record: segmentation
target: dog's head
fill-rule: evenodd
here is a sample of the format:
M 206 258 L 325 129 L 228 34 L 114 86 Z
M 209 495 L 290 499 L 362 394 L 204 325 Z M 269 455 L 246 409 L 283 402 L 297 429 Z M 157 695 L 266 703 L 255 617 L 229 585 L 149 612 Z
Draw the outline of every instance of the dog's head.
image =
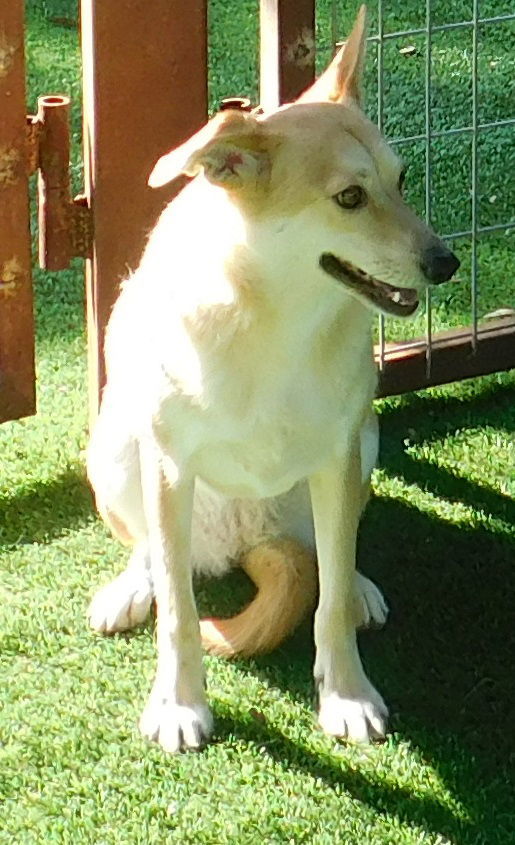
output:
M 350 36 L 323 75 L 295 102 L 267 115 L 255 115 L 237 111 L 223 111 L 187 142 L 159 160 L 148 183 L 155 186 L 167 183 L 182 173 L 193 176 L 203 170 L 206 179 L 227 191 L 235 202 L 244 208 L 246 222 L 263 238 L 284 273 L 316 275 L 319 281 L 335 280 L 369 306 L 399 317 L 410 316 L 418 306 L 420 288 L 449 280 L 460 266 L 457 258 L 420 218 L 405 204 L 402 194 L 405 171 L 402 163 L 360 108 L 360 81 L 365 49 L 365 9 L 362 5 Z

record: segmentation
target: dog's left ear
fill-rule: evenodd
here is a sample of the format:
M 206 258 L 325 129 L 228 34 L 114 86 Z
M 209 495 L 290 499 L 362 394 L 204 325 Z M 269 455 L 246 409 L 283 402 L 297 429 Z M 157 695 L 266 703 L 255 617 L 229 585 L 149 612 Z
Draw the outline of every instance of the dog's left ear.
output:
M 320 77 L 298 98 L 297 102 L 341 102 L 347 98 L 353 99 L 359 106 L 361 100 L 361 79 L 366 47 L 366 15 L 367 11 L 366 6 L 362 5 L 359 10 L 350 35 L 331 63 Z
M 264 129 L 253 116 L 244 112 L 227 110 L 218 115 L 180 147 L 161 157 L 156 164 L 147 183 L 152 187 L 158 187 L 170 182 L 183 173 L 191 177 L 196 175 L 203 169 L 205 177 L 213 183 L 228 189 L 233 189 L 256 184 L 268 174 L 270 167 L 270 158 Z

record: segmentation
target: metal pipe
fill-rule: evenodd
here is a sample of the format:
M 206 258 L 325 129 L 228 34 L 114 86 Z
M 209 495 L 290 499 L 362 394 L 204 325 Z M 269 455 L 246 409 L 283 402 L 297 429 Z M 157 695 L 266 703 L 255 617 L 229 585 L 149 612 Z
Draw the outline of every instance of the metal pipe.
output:
M 57 95 L 39 97 L 38 102 L 38 120 L 41 125 L 39 152 L 38 195 L 39 201 L 38 215 L 39 235 L 39 263 L 42 268 L 48 270 L 62 270 L 69 266 L 73 253 L 71 231 L 71 200 L 69 167 L 70 151 L 70 130 L 69 123 L 70 101 L 69 97 Z

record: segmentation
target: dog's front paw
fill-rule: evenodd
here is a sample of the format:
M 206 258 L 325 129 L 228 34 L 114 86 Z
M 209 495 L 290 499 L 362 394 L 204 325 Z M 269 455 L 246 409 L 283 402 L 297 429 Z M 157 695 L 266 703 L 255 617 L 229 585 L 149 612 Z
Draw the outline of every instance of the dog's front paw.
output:
M 144 622 L 149 613 L 154 593 L 152 583 L 149 575 L 145 570 L 137 571 L 127 569 L 111 582 L 97 591 L 90 604 L 87 614 L 91 628 L 100 633 L 108 634 L 128 630 Z
M 212 732 L 213 722 L 211 713 L 206 703 L 202 702 L 192 705 L 182 705 L 177 703 L 173 696 L 169 697 L 153 691 L 150 696 L 139 722 L 140 732 L 147 738 L 158 743 L 167 752 L 174 753 L 184 750 L 201 748 L 208 740 Z
M 383 699 L 367 680 L 363 689 L 355 693 L 338 693 L 334 691 L 325 694 L 320 688 L 319 695 L 319 723 L 326 734 L 354 742 L 368 742 L 384 738 L 385 734 L 388 711 Z
M 357 571 L 355 578 L 355 597 L 354 602 L 357 628 L 365 628 L 382 627 L 386 622 L 388 614 L 388 607 L 382 594 L 378 587 L 369 579 Z

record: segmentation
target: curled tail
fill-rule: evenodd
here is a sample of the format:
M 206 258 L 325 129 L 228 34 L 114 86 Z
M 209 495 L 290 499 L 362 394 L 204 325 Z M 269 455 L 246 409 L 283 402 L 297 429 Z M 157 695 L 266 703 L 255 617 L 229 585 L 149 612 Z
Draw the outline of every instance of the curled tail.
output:
M 210 653 L 229 658 L 239 656 L 250 656 L 271 651 L 293 632 L 303 617 L 314 609 L 317 592 L 317 573 L 315 556 L 293 539 L 282 539 L 264 543 L 248 551 L 241 566 L 257 587 L 257 592 L 253 600 L 237 615 L 229 619 L 203 619 L 200 623 L 203 648 Z

